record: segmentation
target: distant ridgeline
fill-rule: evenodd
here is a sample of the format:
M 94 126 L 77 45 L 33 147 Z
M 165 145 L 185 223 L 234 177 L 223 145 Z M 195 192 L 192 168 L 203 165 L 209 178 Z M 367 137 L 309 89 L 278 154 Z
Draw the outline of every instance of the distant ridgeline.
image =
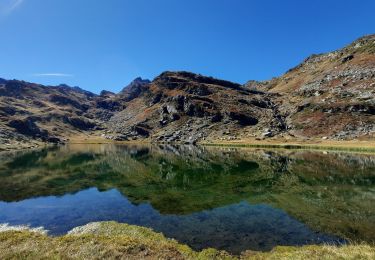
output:
M 156 142 L 168 142 L 193 143 L 206 140 L 257 138 L 270 138 L 276 136 L 287 136 L 299 138 L 315 137 L 324 139 L 347 140 L 362 138 L 374 138 L 375 124 L 375 35 L 366 36 L 339 50 L 324 54 L 312 55 L 280 77 L 264 82 L 250 81 L 243 85 L 187 72 L 164 72 L 152 81 L 138 78 L 117 94 L 103 90 L 99 96 L 79 88 L 64 85 L 56 86 L 46 86 L 15 80 L 0 79 L 0 147 L 35 141 L 60 143 L 72 136 L 87 135 L 94 135 L 113 140 L 141 140 L 145 139 Z

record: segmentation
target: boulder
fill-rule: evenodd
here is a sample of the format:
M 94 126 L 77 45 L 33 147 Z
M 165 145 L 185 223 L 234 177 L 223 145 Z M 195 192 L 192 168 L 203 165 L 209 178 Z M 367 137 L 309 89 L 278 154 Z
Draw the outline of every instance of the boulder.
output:
M 353 59 L 354 57 L 354 55 L 350 54 L 352 55 L 349 55 L 345 57 L 342 59 L 342 63 L 344 63 Z
M 229 111 L 229 117 L 234 120 L 235 120 L 242 126 L 250 126 L 258 124 L 258 120 L 255 118 L 249 115 L 247 115 L 243 113 L 231 111 L 230 113 Z
M 149 137 L 150 133 L 150 130 L 148 126 L 141 124 L 134 126 L 132 129 L 136 135 L 139 135 L 143 137 Z
M 49 137 L 45 140 L 48 142 L 56 144 L 64 143 L 60 138 L 56 137 Z

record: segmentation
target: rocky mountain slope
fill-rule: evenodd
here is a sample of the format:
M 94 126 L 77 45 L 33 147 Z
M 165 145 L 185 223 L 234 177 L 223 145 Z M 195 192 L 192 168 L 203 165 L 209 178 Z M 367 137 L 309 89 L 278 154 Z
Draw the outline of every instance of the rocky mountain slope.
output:
M 375 125 L 375 34 L 361 38 L 349 45 L 339 50 L 323 54 L 310 56 L 301 64 L 291 69 L 281 77 L 264 82 L 257 82 L 251 81 L 246 84 L 247 87 L 280 94 L 274 102 L 278 104 L 281 112 L 285 117 L 290 132 L 296 135 L 304 137 L 318 137 L 338 139 L 351 139 L 363 137 L 374 137 Z
M 104 138 L 118 140 L 131 140 L 146 139 L 151 141 L 193 143 L 200 141 L 210 141 L 288 136 L 292 138 L 353 139 L 373 139 L 375 131 L 375 35 L 368 35 L 341 49 L 329 53 L 310 56 L 299 65 L 278 78 L 263 82 L 251 81 L 243 85 L 187 72 L 165 72 L 151 81 L 138 78 L 117 94 L 105 91 L 97 95 L 79 88 L 64 85 L 56 86 L 46 86 L 15 80 L 0 79 L 0 143 L 2 147 L 43 142 L 62 142 L 70 137 L 82 134 L 100 136 Z
M 64 141 L 70 136 L 84 132 L 89 133 L 95 132 L 105 128 L 104 122 L 110 118 L 117 111 L 122 110 L 122 105 L 113 99 L 114 95 L 109 94 L 105 92 L 101 95 L 96 95 L 92 93 L 81 89 L 77 87 L 70 87 L 65 85 L 55 86 L 46 86 L 15 80 L 0 80 L 0 143 L 11 146 L 15 143 L 22 145 L 22 143 L 37 145 L 37 141 L 58 143 Z
M 266 93 L 249 89 L 238 84 L 186 72 L 165 72 L 151 82 L 146 84 L 136 98 L 130 99 L 126 104 L 126 108 L 112 117 L 107 124 L 110 131 L 122 134 L 116 138 L 128 139 L 147 138 L 159 141 L 193 143 L 203 139 L 214 139 L 227 134 L 236 133 L 240 136 L 253 135 L 271 128 L 277 133 L 285 130 L 285 124 L 282 117 L 277 113 L 277 107 L 272 101 L 277 94 Z

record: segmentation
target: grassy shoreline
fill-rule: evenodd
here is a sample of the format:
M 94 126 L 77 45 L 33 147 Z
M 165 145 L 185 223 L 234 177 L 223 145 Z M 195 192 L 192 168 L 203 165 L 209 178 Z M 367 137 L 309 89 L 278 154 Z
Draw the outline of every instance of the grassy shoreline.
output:
M 301 150 L 316 150 L 337 151 L 360 152 L 366 152 L 375 153 L 375 140 L 371 139 L 363 140 L 340 141 L 316 139 L 303 140 L 294 138 L 273 138 L 260 140 L 254 139 L 243 139 L 227 141 L 219 140 L 211 140 L 199 142 L 196 144 L 201 146 L 224 147 L 255 148 Z M 78 135 L 80 136 L 69 137 L 69 141 L 65 144 L 119 144 L 138 145 L 163 144 L 180 145 L 182 144 L 177 142 L 171 143 L 154 142 L 149 139 L 125 141 L 115 141 L 106 139 L 100 136 L 92 135 Z M 51 146 L 45 143 L 40 143 L 36 146 L 26 144 L 21 147 L 18 145 L 0 145 L 0 152 L 23 150 L 31 150 Z
M 342 151 L 363 152 L 375 152 L 375 140 L 361 140 L 341 141 L 337 141 L 316 139 L 310 140 L 288 139 L 270 139 L 266 140 L 246 139 L 241 140 L 227 141 L 215 140 L 199 142 L 197 145 L 207 146 L 228 147 L 237 147 L 260 148 L 287 149 L 324 150 Z M 85 138 L 81 137 L 70 139 L 69 144 L 122 144 L 138 145 L 152 144 L 151 140 L 145 139 L 146 140 L 124 141 L 115 141 L 93 136 L 88 136 Z M 167 144 L 175 144 L 179 145 L 181 143 L 164 143 Z M 164 144 L 158 142 L 155 144 Z
M 7 259 L 120 259 L 375 259 L 375 246 L 364 244 L 338 246 L 324 245 L 289 246 L 275 247 L 271 252 L 245 251 L 239 256 L 235 256 L 223 251 L 210 248 L 198 252 L 185 245 L 180 243 L 175 240 L 166 238 L 163 234 L 154 232 L 152 229 L 114 222 L 95 222 L 74 229 L 64 236 L 52 237 L 38 231 L 26 230 L 13 230 L 0 232 L 0 259 Z
M 205 146 L 226 147 L 237 147 L 260 148 L 267 148 L 295 150 L 318 150 L 341 151 L 364 152 L 375 152 L 375 144 L 374 147 L 348 146 L 316 144 L 297 144 L 279 143 L 271 144 L 263 143 L 265 144 L 253 143 L 201 143 Z

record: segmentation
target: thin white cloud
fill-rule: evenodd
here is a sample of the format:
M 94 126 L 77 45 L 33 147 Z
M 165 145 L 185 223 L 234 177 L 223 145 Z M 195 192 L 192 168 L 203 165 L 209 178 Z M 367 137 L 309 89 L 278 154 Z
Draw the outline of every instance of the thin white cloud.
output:
M 34 73 L 36 74 L 32 74 L 32 76 L 39 77 L 74 77 L 74 75 L 73 74 L 57 73 Z
M 19 7 L 25 1 L 23 0 L 0 0 L 0 14 L 5 15 L 7 15 L 11 13 Z

